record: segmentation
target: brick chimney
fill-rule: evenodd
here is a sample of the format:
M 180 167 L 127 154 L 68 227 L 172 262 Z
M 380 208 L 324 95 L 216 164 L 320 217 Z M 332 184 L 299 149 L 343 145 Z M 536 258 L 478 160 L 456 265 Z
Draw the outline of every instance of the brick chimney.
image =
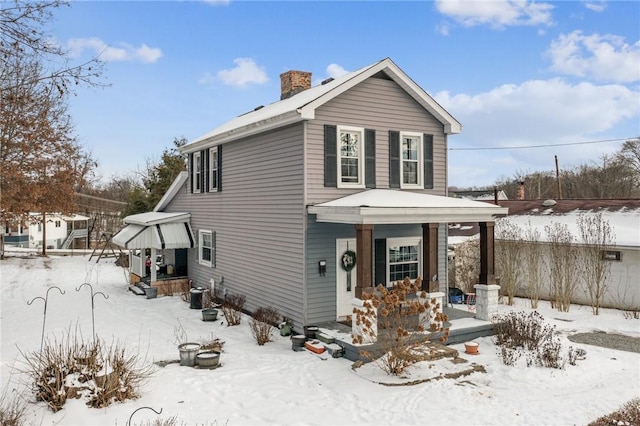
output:
M 517 199 L 520 200 L 524 200 L 525 198 L 525 183 L 524 181 L 520 181 L 516 184 L 518 184 L 517 191 Z
M 311 87 L 311 72 L 297 71 L 292 71 L 294 70 L 280 74 L 281 84 L 281 101 L 288 98 Z

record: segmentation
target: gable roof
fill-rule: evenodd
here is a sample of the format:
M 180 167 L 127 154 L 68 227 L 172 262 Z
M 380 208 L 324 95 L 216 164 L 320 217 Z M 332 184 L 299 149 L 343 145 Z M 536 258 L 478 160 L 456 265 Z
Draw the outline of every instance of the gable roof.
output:
M 395 82 L 439 121 L 443 124 L 445 133 L 452 134 L 460 133 L 462 125 L 442 107 L 390 59 L 386 58 L 378 62 L 347 74 L 324 84 L 318 85 L 287 98 L 239 116 L 225 123 L 211 131 L 195 139 L 181 149 L 181 153 L 190 153 L 201 149 L 206 146 L 218 145 L 237 138 L 244 137 L 304 120 L 314 119 L 316 109 L 370 77 L 382 72 Z

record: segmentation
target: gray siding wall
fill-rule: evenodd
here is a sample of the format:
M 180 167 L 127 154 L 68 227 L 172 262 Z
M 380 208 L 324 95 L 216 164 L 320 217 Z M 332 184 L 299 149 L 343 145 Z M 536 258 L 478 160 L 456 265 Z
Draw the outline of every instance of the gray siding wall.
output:
M 222 192 L 190 194 L 188 182 L 165 210 L 171 212 L 187 211 L 192 213 L 191 224 L 197 240 L 199 230 L 210 230 L 216 232 L 216 266 L 212 268 L 199 265 L 197 249 L 190 249 L 188 259 L 189 276 L 197 286 L 208 287 L 211 279 L 215 279 L 216 287 L 232 293 L 244 293 L 247 297 L 246 309 L 252 311 L 261 306 L 277 306 L 281 314 L 291 318 L 298 324 L 302 323 L 303 313 L 304 244 L 304 227 L 306 212 L 303 202 L 303 123 L 226 144 L 222 147 Z
M 355 238 L 355 225 L 319 223 L 314 220 L 309 220 L 307 228 L 307 259 L 308 313 L 307 324 L 328 321 L 334 321 L 336 317 L 336 274 L 340 267 L 336 263 L 336 238 Z M 414 225 L 375 225 L 373 239 L 405 237 L 422 237 L 422 228 L 420 224 Z M 325 277 L 318 274 L 318 260 L 327 260 L 327 269 Z M 372 263 L 375 268 L 375 263 L 372 258 Z
M 307 136 L 307 184 L 306 203 L 313 204 L 323 202 L 361 191 L 360 189 L 324 188 L 324 124 L 362 127 L 376 130 L 376 188 L 389 189 L 389 147 L 388 134 L 389 130 L 410 131 L 434 135 L 434 189 L 422 192 L 438 195 L 446 195 L 446 140 L 442 124 L 425 110 L 399 86 L 393 81 L 376 78 L 369 78 L 357 86 L 335 98 L 316 110 L 316 119 L 308 123 Z

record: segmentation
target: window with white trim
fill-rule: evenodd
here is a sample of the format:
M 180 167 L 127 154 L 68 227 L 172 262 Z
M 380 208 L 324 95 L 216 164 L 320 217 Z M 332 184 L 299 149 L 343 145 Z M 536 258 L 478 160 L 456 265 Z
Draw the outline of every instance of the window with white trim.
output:
M 201 181 L 202 183 L 201 174 L 202 173 L 201 166 L 201 153 L 202 152 L 198 151 L 193 153 L 193 162 L 192 167 L 193 177 L 192 182 L 193 180 L 193 193 L 197 193 L 201 192 Z
M 212 147 L 209 152 L 210 153 L 209 160 L 209 185 L 208 192 L 216 192 L 218 188 L 218 147 Z
M 401 140 L 401 188 L 424 188 L 423 179 L 423 138 L 422 134 L 416 133 L 402 132 L 400 136 Z
M 413 281 L 421 274 L 421 238 L 404 238 L 402 239 L 387 239 L 387 258 L 388 282 L 393 283 L 404 280 L 407 276 Z
M 342 127 L 337 127 L 338 136 L 337 151 L 338 165 L 338 188 L 351 187 L 364 188 L 364 128 Z
M 212 267 L 213 266 L 214 252 L 214 241 L 213 232 L 205 230 L 199 230 L 199 263 L 205 266 Z

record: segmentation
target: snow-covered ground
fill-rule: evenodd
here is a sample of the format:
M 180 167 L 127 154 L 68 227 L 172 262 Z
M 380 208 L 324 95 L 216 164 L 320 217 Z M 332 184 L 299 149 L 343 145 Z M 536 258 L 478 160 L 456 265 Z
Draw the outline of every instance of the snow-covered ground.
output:
M 274 341 L 257 347 L 245 317 L 241 326 L 229 327 L 218 322 L 203 322 L 200 311 L 192 309 L 179 296 L 148 299 L 130 293 L 124 271 L 108 259 L 88 262 L 88 256 L 52 257 L 11 258 L 0 262 L 1 312 L 1 387 L 10 396 L 19 392 L 26 377 L 15 371 L 22 359 L 20 352 L 34 352 L 40 348 L 44 308 L 43 298 L 50 286 L 58 286 L 66 293 L 50 290 L 46 310 L 45 334 L 50 340 L 77 328 L 87 340 L 92 336 L 91 292 L 88 286 L 75 290 L 83 283 L 90 282 L 95 292 L 102 292 L 109 299 L 97 294 L 94 298 L 96 334 L 107 343 L 118 342 L 150 364 L 155 361 L 179 359 L 175 331 L 181 324 L 191 342 L 219 338 L 225 342 L 221 368 L 210 370 L 182 367 L 176 363 L 154 368 L 154 373 L 142 389 L 141 398 L 99 409 L 88 408 L 82 400 L 69 400 L 61 411 L 54 413 L 26 393 L 29 404 L 25 415 L 30 425 L 124 425 L 136 409 L 147 406 L 163 413 L 158 415 L 147 409 L 136 412 L 132 424 L 177 416 L 178 424 L 279 425 L 511 425 L 524 424 L 583 425 L 616 409 L 625 402 L 640 395 L 640 354 L 571 343 L 565 338 L 570 333 L 598 330 L 640 337 L 640 320 L 624 319 L 621 312 L 606 309 L 596 318 L 588 307 L 572 306 L 570 313 L 558 313 L 544 301 L 538 310 L 548 322 L 556 326 L 565 345 L 587 349 L 586 359 L 562 370 L 503 366 L 491 338 L 479 338 L 480 356 L 466 356 L 462 344 L 452 346 L 470 361 L 484 366 L 487 371 L 455 379 L 434 380 L 416 385 L 386 386 L 376 383 L 387 378 L 370 365 L 353 371 L 351 362 L 343 358 L 323 358 L 306 351 L 293 352 L 289 338 L 274 334 Z M 450 362 L 446 360 L 422 364 L 410 370 L 406 381 L 416 380 L 449 370 Z M 519 299 L 516 308 L 529 311 L 527 301 Z M 501 314 L 515 308 L 501 305 Z

